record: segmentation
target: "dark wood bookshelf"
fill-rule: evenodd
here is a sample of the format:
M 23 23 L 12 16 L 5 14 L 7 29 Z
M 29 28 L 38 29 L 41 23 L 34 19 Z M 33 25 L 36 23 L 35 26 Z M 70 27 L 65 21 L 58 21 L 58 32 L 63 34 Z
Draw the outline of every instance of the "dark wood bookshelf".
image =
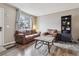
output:
M 61 19 L 61 35 L 62 33 L 61 39 L 64 41 L 70 41 L 71 39 L 71 15 L 66 15 L 68 16 L 62 16 Z M 64 36 L 64 37 L 63 38 L 63 36 Z

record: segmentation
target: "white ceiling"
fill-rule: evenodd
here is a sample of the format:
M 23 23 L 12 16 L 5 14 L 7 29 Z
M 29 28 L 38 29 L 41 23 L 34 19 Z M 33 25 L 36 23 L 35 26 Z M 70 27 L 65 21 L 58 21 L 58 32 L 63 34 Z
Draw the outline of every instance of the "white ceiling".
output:
M 21 9 L 22 10 L 32 15 L 39 16 L 45 15 L 58 12 L 72 9 L 77 8 L 79 8 L 79 3 L 10 3 L 10 5 L 14 6 Z

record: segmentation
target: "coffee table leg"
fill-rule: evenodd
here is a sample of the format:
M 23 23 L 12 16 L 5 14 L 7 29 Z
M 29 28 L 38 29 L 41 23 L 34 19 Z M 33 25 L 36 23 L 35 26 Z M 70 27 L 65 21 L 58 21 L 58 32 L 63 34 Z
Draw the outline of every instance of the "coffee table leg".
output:
M 37 44 L 37 39 L 35 42 L 35 49 Z
M 50 46 L 48 41 L 48 51 L 50 54 Z
M 53 42 L 52 40 L 52 44 L 53 46 Z

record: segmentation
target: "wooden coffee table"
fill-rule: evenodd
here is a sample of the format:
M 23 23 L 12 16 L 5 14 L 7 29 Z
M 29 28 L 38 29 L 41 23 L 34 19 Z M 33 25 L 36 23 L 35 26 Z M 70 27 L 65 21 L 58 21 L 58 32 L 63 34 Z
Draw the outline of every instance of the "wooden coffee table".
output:
M 48 47 L 48 51 L 50 54 L 50 48 L 53 44 L 53 42 L 55 38 L 55 37 L 50 36 L 52 35 L 46 35 L 48 36 L 44 36 L 36 37 L 35 40 L 35 49 L 37 45 L 40 44 L 42 45 L 37 48 L 39 48 L 43 45 L 47 45 Z

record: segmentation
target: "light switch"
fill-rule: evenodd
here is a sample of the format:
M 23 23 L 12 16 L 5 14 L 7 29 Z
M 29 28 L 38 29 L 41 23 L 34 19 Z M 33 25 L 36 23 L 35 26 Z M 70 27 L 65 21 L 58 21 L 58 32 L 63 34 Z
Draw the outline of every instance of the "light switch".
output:
M 10 28 L 10 26 L 8 25 L 5 27 Z

